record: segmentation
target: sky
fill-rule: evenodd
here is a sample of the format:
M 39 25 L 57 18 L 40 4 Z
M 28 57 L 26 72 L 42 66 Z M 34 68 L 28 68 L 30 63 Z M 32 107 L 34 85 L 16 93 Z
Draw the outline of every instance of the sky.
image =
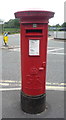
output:
M 52 25 L 61 24 L 59 25 L 63 24 L 64 20 L 64 4 L 65 0 L 1 0 L 0 4 L 1 2 L 0 9 L 0 18 L 2 21 L 3 19 L 5 23 L 6 22 L 11 19 L 14 19 L 15 18 L 14 13 L 18 11 L 22 11 L 25 10 L 23 11 L 28 10 L 42 10 L 55 12 L 54 18 L 52 18 L 49 20 L 49 24 Z

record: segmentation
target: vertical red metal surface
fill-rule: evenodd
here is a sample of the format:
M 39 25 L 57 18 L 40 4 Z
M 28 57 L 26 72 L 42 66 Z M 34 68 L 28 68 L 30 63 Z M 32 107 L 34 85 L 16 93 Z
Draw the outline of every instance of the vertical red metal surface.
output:
M 21 65 L 22 71 L 21 69 L 22 73 L 22 90 L 25 94 L 30 95 L 34 95 L 32 96 L 44 94 L 45 92 L 46 74 L 46 64 L 47 48 L 47 24 L 37 24 L 37 28 L 34 28 L 33 29 L 32 24 L 28 26 L 27 26 L 26 24 L 26 28 L 24 24 L 21 24 L 21 61 L 22 61 Z M 39 55 L 29 55 L 29 41 L 31 40 L 38 40 L 39 42 Z M 30 30 L 34 30 L 35 29 L 36 31 L 34 34 L 33 31 L 29 33 L 30 32 L 26 33 L 27 27 L 28 27 L 28 31 L 30 28 Z M 39 31 L 39 33 L 37 33 L 38 29 Z M 42 31 L 40 34 L 40 30 Z

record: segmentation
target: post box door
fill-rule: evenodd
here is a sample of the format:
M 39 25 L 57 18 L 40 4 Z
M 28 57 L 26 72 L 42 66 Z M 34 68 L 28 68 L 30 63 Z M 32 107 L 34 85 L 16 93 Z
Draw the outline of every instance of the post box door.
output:
M 45 77 L 46 73 L 46 45 L 47 43 L 43 39 L 45 38 L 41 37 L 25 37 L 27 38 L 23 40 L 23 48 L 22 52 L 23 50 L 22 57 L 23 61 L 23 65 L 22 65 L 23 67 L 22 72 L 23 70 L 22 82 L 23 86 L 22 90 L 25 91 L 23 92 L 29 95 L 35 95 L 44 94 L 45 92 L 45 79 L 46 75 Z

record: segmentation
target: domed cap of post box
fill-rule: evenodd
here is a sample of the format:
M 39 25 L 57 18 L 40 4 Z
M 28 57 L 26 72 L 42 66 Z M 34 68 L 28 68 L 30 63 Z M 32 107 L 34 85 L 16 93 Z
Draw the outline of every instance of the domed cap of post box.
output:
M 21 11 L 14 13 L 16 18 L 20 18 L 20 21 L 23 23 L 48 23 L 48 20 L 53 17 L 54 17 L 54 12 L 46 11 L 37 11 L 31 10 L 33 11 Z

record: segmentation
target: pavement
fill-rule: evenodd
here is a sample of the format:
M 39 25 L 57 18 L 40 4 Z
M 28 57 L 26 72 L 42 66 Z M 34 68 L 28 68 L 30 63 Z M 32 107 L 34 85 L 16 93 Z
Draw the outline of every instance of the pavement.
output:
M 21 82 L 20 63 L 20 35 L 18 34 L 14 34 L 16 35 L 9 35 L 9 40 L 8 47 L 6 47 L 3 45 L 2 36 L 0 36 L 0 55 L 2 58 L 1 60 L 0 58 L 0 63 L 3 63 L 1 64 L 0 65 L 0 93 L 1 93 L 0 95 L 2 99 L 2 101 L 0 98 L 0 105 L 2 109 L 1 111 L 1 115 L 0 116 L 5 119 L 6 118 L 25 118 L 25 119 L 30 118 L 36 119 L 41 118 L 45 119 L 48 118 L 54 119 L 55 118 L 64 118 L 65 108 L 64 110 L 65 105 L 64 103 L 65 99 L 64 95 L 66 95 L 63 93 L 66 93 L 66 81 L 64 81 L 64 58 L 66 55 L 66 53 L 64 53 L 64 41 L 62 40 L 54 40 L 54 39 L 50 37 L 48 41 L 48 45 L 47 68 L 46 85 L 46 103 L 47 109 L 43 112 L 39 114 L 28 114 L 24 112 L 21 110 L 20 99 Z M 1 75 L 2 72 L 2 77 Z M 66 61 L 65 62 L 66 64 Z

